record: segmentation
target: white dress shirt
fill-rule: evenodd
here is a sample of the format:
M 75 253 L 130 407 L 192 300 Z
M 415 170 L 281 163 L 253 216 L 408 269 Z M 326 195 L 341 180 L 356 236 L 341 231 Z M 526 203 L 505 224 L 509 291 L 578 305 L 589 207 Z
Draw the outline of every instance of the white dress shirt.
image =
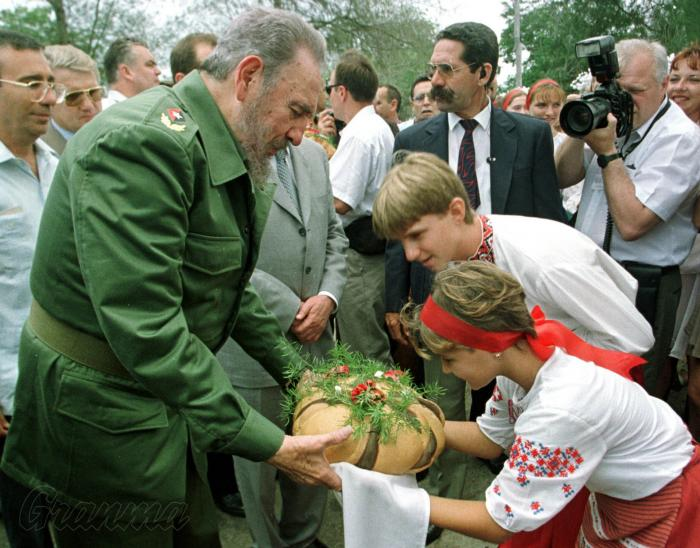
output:
M 126 100 L 128 98 L 120 92 L 112 89 L 110 89 L 107 94 L 107 96 L 102 99 L 102 111 L 115 104 Z
M 340 216 L 343 226 L 347 227 L 350 223 L 359 218 L 371 215 L 374 200 L 386 174 L 391 166 L 394 138 L 391 130 L 388 125 L 374 110 L 373 106 L 369 105 L 359 110 L 341 132 L 340 144 L 329 163 L 330 177 L 334 196 L 352 208 L 348 213 Z
M 38 180 L 27 162 L 17 157 L 0 140 L 0 402 L 6 415 L 12 415 L 15 385 L 17 381 L 19 341 L 23 325 L 28 316 L 31 300 L 29 277 L 43 206 L 58 163 L 58 155 L 40 139 L 34 145 L 39 176 Z
M 492 210 L 490 185 L 491 187 L 489 156 L 490 158 L 490 138 L 491 102 L 489 101 L 486 107 L 474 117 L 478 124 L 474 129 L 473 134 L 475 153 L 476 170 L 480 201 L 480 205 L 476 212 L 482 214 L 489 214 Z M 457 173 L 459 154 L 461 144 L 465 131 L 460 122 L 463 119 L 451 111 L 448 115 L 448 151 L 450 167 Z
M 637 240 L 624 241 L 616 228 L 613 228 L 610 251 L 615 259 L 621 261 L 634 261 L 661 266 L 679 265 L 687 256 L 697 232 L 691 220 L 696 188 L 700 179 L 700 130 L 675 103 L 671 102 L 670 108 L 653 126 L 647 133 L 654 116 L 634 132 L 641 136 L 645 136 L 641 142 L 625 160 L 627 172 L 635 187 L 635 196 L 663 221 Z M 608 207 L 601 168 L 597 164 L 592 150 L 584 153 L 584 162 L 587 166 L 576 228 L 589 236 L 599 245 L 603 245 Z

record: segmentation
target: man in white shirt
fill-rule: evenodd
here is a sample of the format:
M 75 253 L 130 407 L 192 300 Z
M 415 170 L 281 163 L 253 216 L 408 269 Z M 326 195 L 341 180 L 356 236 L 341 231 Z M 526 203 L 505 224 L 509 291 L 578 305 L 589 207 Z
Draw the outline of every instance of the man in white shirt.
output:
M 57 82 L 66 87 L 66 94 L 63 101 L 52 108 L 52 118 L 47 132 L 41 139 L 61 156 L 69 139 L 84 125 L 101 112 L 104 89 L 99 83 L 99 75 L 95 61 L 81 50 L 71 45 L 53 45 L 47 47 L 44 52 Z
M 125 100 L 145 90 L 160 84 L 159 76 L 161 72 L 153 56 L 145 42 L 132 37 L 124 37 L 116 40 L 110 45 L 105 55 L 103 63 L 109 89 L 108 95 L 102 102 L 102 108 L 105 109 L 114 104 Z
M 700 171 L 700 129 L 666 96 L 668 55 L 661 44 L 636 39 L 620 41 L 617 45 L 620 69 L 619 85 L 631 93 L 634 104 L 633 130 L 628 139 L 616 140 L 616 118 L 608 114 L 608 127 L 594 130 L 582 139 L 567 138 L 557 153 L 556 163 L 560 184 L 564 188 L 585 178 L 576 227 L 610 253 L 612 257 L 623 264 L 640 281 L 636 306 L 653 326 L 656 343 L 646 358 L 650 362 L 645 371 L 645 386 L 654 395 L 665 397 L 671 374 L 662 367 L 669 353 L 681 287 L 678 266 L 688 255 L 696 233 L 691 217 Z M 584 142 L 590 146 L 591 151 L 584 151 Z
M 375 236 L 371 228 L 371 212 L 375 196 L 390 165 L 393 145 L 393 135 L 385 121 L 375 113 L 372 103 L 378 87 L 378 78 L 370 62 L 358 52 L 347 52 L 341 57 L 332 74 L 327 89 L 335 117 L 347 124 L 341 132 L 340 143 L 330 163 L 330 177 L 333 190 L 334 205 L 348 236 L 350 248 L 347 253 L 347 283 L 337 311 L 339 338 L 354 350 L 381 361 L 390 362 L 389 340 L 384 328 L 384 243 Z
M 38 138 L 47 131 L 53 106 L 64 98 L 65 88 L 56 82 L 39 43 L 26 35 L 0 29 L 0 457 L 3 452 L 10 419 L 13 414 L 15 390 L 18 376 L 18 360 L 20 333 L 29 312 L 31 300 L 29 276 L 42 210 L 58 161 L 56 154 Z M 11 546 L 52 546 L 47 526 L 46 506 L 39 495 L 34 498 L 26 488 L 0 471 L 0 497 L 2 501 L 3 520 Z

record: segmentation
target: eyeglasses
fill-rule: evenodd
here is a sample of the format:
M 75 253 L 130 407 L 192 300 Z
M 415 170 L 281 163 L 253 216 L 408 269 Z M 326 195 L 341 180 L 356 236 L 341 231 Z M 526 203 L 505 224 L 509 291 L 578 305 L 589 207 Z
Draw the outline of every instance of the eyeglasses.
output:
M 71 91 L 65 94 L 64 99 L 66 106 L 78 106 L 82 101 L 83 96 L 85 95 L 94 103 L 100 102 L 104 95 L 104 88 L 100 86 L 95 87 Z
M 470 68 L 475 65 L 479 65 L 476 63 L 472 63 L 459 67 L 455 67 L 449 63 L 438 63 L 436 64 L 428 62 L 426 67 L 427 77 L 432 78 L 436 71 L 440 73 L 441 76 L 446 78 L 450 77 L 454 73 L 464 69 L 465 68 Z
M 425 98 L 431 99 L 430 92 L 424 92 L 426 93 L 421 93 L 413 97 L 413 101 L 416 102 L 422 102 Z
M 45 99 L 49 91 L 52 90 L 56 96 L 56 103 L 61 103 L 64 99 L 66 92 L 66 88 L 64 85 L 53 82 L 37 81 L 23 82 L 11 80 L 0 79 L 0 82 L 17 86 L 29 89 L 32 96 L 32 102 L 40 103 Z
M 329 95 L 331 94 L 331 90 L 336 87 L 343 85 L 344 84 L 327 84 L 325 88 L 326 93 Z

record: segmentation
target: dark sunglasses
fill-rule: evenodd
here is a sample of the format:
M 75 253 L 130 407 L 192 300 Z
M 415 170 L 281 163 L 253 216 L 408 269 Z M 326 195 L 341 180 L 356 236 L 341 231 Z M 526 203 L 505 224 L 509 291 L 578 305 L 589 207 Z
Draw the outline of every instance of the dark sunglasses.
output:
M 72 91 L 65 94 L 64 99 L 65 104 L 69 106 L 76 106 L 81 103 L 83 94 L 87 95 L 91 101 L 95 103 L 101 100 L 104 95 L 104 88 L 100 86 L 90 88 Z
M 341 84 L 327 84 L 325 88 L 326 93 L 329 95 L 331 94 L 331 90 L 336 87 L 343 85 Z

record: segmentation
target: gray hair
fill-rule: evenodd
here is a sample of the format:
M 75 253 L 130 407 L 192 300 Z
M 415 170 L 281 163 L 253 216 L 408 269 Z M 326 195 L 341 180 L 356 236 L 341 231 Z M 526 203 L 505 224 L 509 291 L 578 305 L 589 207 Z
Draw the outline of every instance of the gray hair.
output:
M 616 46 L 620 68 L 622 72 L 625 66 L 637 55 L 643 53 L 649 56 L 654 61 L 655 79 L 660 85 L 668 73 L 668 55 L 664 46 L 658 42 L 652 42 L 641 39 L 627 39 L 619 42 Z
M 44 48 L 44 53 L 52 69 L 65 69 L 83 72 L 90 72 L 94 74 L 99 81 L 99 74 L 96 62 L 91 57 L 81 50 L 74 46 L 70 45 L 51 45 Z
M 273 82 L 280 69 L 292 60 L 300 49 L 307 49 L 320 65 L 323 64 L 326 51 L 325 40 L 321 34 L 296 14 L 284 10 L 255 8 L 247 10 L 235 18 L 221 37 L 213 53 L 204 62 L 200 68 L 218 80 L 225 80 L 244 58 L 249 55 L 256 55 L 262 58 L 264 65 L 264 81 L 267 86 Z

